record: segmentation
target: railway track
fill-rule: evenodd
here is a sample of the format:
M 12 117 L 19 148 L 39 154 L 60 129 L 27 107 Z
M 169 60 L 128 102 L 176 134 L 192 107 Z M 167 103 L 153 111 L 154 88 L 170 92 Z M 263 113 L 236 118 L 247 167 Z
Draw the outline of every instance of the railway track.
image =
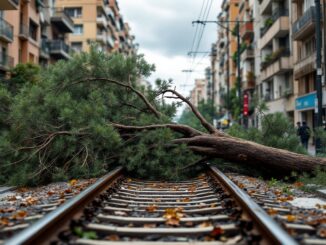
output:
M 160 182 L 131 179 L 125 176 L 122 168 L 118 168 L 102 178 L 87 189 L 12 238 L 5 243 L 9 245 L 28 244 L 87 244 L 91 245 L 136 244 L 259 244 L 325 244 L 320 240 L 314 240 L 304 236 L 299 242 L 294 239 L 276 222 L 264 211 L 265 206 L 261 207 L 242 190 L 216 168 L 208 166 L 207 172 L 196 179 L 178 182 Z M 292 225 L 291 230 L 295 232 L 297 228 L 301 234 L 310 234 L 298 226 Z

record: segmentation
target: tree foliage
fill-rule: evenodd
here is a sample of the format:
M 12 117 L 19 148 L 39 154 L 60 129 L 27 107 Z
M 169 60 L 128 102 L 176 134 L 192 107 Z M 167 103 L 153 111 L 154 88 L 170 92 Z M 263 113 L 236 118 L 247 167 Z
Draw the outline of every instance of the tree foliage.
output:
M 137 136 L 121 135 L 112 127 L 111 122 L 139 125 L 170 122 L 175 112 L 175 104 L 167 105 L 159 102 L 156 98 L 157 91 L 167 87 L 168 83 L 158 80 L 158 90 L 146 90 L 147 99 L 163 112 L 165 116 L 158 118 L 148 111 L 142 100 L 128 86 L 142 90 L 136 83 L 138 78 L 149 76 L 155 68 L 144 60 L 143 56 L 125 57 L 121 55 L 108 55 L 97 52 L 94 47 L 89 54 L 82 53 L 67 61 L 61 61 L 40 72 L 39 68 L 33 65 L 19 65 L 14 70 L 14 75 L 7 85 L 0 87 L 1 112 L 5 115 L 1 119 L 1 141 L 0 145 L 1 163 L 1 177 L 0 181 L 18 185 L 34 185 L 60 179 L 98 176 L 115 167 L 122 164 L 139 176 L 146 176 L 172 178 L 176 176 L 175 169 L 175 154 L 180 153 L 178 158 L 180 163 L 188 162 L 193 156 L 183 145 L 169 149 L 165 140 L 170 139 L 175 133 L 168 129 L 146 132 L 140 132 Z M 123 86 L 96 78 L 109 78 L 114 81 L 121 81 Z

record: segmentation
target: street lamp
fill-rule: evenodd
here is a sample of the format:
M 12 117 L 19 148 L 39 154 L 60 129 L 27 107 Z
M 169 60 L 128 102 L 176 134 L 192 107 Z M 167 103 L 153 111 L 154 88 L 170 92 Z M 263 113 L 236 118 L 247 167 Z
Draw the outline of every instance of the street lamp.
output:
M 233 34 L 236 34 L 237 40 L 237 74 L 238 72 L 237 81 L 238 93 L 239 99 L 239 103 L 240 109 L 241 111 L 242 105 L 241 97 L 242 99 L 241 90 L 241 76 L 240 57 L 240 52 L 241 48 L 240 43 L 241 39 L 240 38 L 240 23 L 251 23 L 254 21 L 238 21 L 240 20 L 234 21 L 207 21 L 195 20 L 197 21 L 193 21 L 192 24 L 200 24 L 204 25 L 207 23 L 214 23 L 221 27 L 222 28 Z M 221 24 L 222 23 L 236 23 L 237 28 L 236 29 L 236 33 L 235 33 L 227 27 Z M 229 102 L 229 97 L 228 100 Z M 241 124 L 241 119 L 240 122 Z

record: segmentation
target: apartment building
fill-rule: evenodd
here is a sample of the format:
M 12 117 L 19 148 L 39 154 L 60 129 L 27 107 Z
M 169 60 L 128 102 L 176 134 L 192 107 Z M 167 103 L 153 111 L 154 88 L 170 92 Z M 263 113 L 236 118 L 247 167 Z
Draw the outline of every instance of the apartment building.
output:
M 123 18 L 120 12 L 118 4 L 116 0 L 56 0 L 56 7 L 60 9 L 64 9 L 67 14 L 74 20 L 74 30 L 72 34 L 69 34 L 68 40 L 73 50 L 77 51 L 89 51 L 90 47 L 92 43 L 97 43 L 99 50 L 106 52 L 117 52 L 131 54 L 135 49 L 133 42 L 135 37 L 130 34 L 130 28 L 128 24 L 124 22 Z
M 204 101 L 206 102 L 208 98 L 207 93 L 208 95 L 207 91 L 208 81 L 205 79 L 195 79 L 195 86 L 193 90 L 191 91 L 190 96 L 190 101 L 193 105 L 197 107 L 199 104 L 199 102 Z
M 241 60 L 240 64 L 241 70 L 241 77 L 242 101 L 246 96 L 247 103 L 242 103 L 248 105 L 247 109 L 243 111 L 243 116 L 246 121 L 247 125 L 251 126 L 255 124 L 254 110 L 249 110 L 252 106 L 254 99 L 254 92 L 256 83 L 255 66 L 254 38 L 253 8 L 254 1 L 245 0 L 241 0 L 239 7 L 239 32 L 241 40 L 241 46 L 240 50 L 241 54 L 240 58 Z
M 230 93 L 231 89 L 235 89 L 237 86 L 237 78 L 238 76 L 236 59 L 237 55 L 237 34 L 236 36 L 238 26 L 237 25 L 237 20 L 239 20 L 239 15 L 240 5 L 242 2 L 242 0 L 223 0 L 221 8 L 221 12 L 218 16 L 217 19 L 221 25 L 218 25 L 218 36 L 216 45 L 216 49 L 217 57 L 216 59 L 217 65 L 215 65 L 216 73 L 216 79 L 214 88 L 215 90 L 214 103 L 218 108 L 219 113 L 227 116 L 225 117 L 230 118 L 230 113 L 229 109 L 230 105 Z M 247 38 L 247 31 L 243 28 L 244 34 Z M 244 16 L 240 18 L 245 18 Z
M 306 121 L 309 127 L 314 128 L 316 125 L 315 111 L 316 89 L 316 45 L 315 32 L 316 10 L 314 5 L 314 1 L 306 1 L 308 0 L 301 1 L 293 0 L 293 6 L 292 27 L 294 46 L 294 75 L 295 93 L 297 97 L 295 101 L 295 121 Z M 323 87 L 323 108 L 326 106 L 325 100 L 326 98 L 325 87 Z M 325 109 L 323 109 L 323 120 L 325 121 Z M 321 20 L 321 25 L 323 26 L 322 30 L 324 30 L 323 22 Z M 325 32 L 322 32 L 325 36 Z M 324 45 L 324 51 L 325 49 L 325 43 Z
M 61 8 L 56 8 L 55 4 L 55 0 L 44 0 L 44 7 L 40 11 L 40 30 L 41 36 L 39 50 L 40 50 L 39 59 L 39 63 L 42 65 L 46 65 L 57 61 L 61 59 L 71 59 L 71 49 L 67 39 L 69 33 L 72 33 L 74 29 L 74 22 L 65 11 Z
M 255 70 L 259 73 L 257 81 L 257 93 L 260 99 L 265 101 L 269 109 L 269 113 L 280 112 L 285 113 L 293 122 L 294 118 L 294 105 L 293 82 L 293 47 L 291 37 L 290 19 L 291 13 L 291 0 L 280 1 L 266 0 L 261 0 L 259 3 L 259 11 L 255 17 L 256 23 L 260 28 L 260 34 L 257 34 L 258 46 L 258 50 L 260 57 L 259 64 L 255 63 L 260 67 Z
M 44 66 L 62 59 L 69 59 L 74 51 L 88 51 L 91 43 L 96 41 L 99 45 L 99 49 L 105 52 L 117 52 L 124 53 L 128 55 L 135 53 L 137 46 L 133 44 L 135 38 L 130 32 L 130 28 L 128 24 L 124 22 L 116 0 L 17 0 L 0 0 L 0 77 L 5 76 L 11 68 L 19 63 L 25 63 L 29 62 L 44 65 Z
M 218 29 L 216 47 L 217 56 L 216 57 L 216 64 L 212 62 L 211 67 L 212 65 L 212 70 L 216 69 L 216 79 L 214 88 L 215 90 L 214 104 L 218 109 L 220 113 L 225 112 L 224 108 L 226 108 L 226 100 L 227 94 L 229 90 L 228 67 L 229 63 L 228 62 L 229 57 L 228 48 L 228 39 L 227 30 L 223 28 L 219 27 Z M 223 10 L 217 17 L 218 21 L 222 23 L 226 18 L 226 14 Z
M 13 57 L 9 55 L 9 48 L 10 44 L 14 41 L 14 29 L 12 24 L 5 20 L 5 15 L 3 10 L 13 11 L 18 9 L 19 5 L 18 1 L 8 0 L 6 1 L 0 1 L 0 78 L 5 76 L 8 70 L 12 67 L 14 62 Z

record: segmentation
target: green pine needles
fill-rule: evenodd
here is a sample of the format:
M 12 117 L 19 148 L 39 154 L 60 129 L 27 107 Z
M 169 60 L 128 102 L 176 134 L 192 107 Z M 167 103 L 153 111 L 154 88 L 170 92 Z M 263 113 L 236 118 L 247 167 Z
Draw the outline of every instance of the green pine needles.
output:
M 138 85 L 137 80 L 148 77 L 155 68 L 144 60 L 142 55 L 127 57 L 118 54 L 108 55 L 97 51 L 94 46 L 89 53 L 76 54 L 70 61 L 61 61 L 43 70 L 33 64 L 19 65 L 13 69 L 11 79 L 2 81 L 0 87 L 0 182 L 16 185 L 36 185 L 73 178 L 86 178 L 99 176 L 120 165 L 124 165 L 132 173 L 138 177 L 173 179 L 183 178 L 185 171 L 178 172 L 179 168 L 197 159 L 184 145 L 170 145 L 166 143 L 178 134 L 168 129 L 161 129 L 140 132 L 134 135 L 126 134 L 119 132 L 112 126 L 113 122 L 128 125 L 143 125 L 165 123 L 171 122 L 176 110 L 177 104 L 166 104 L 156 98 L 159 92 L 169 87 L 169 82 L 158 80 L 156 89 L 144 88 Z M 148 101 L 156 107 L 165 116 L 158 117 L 153 114 L 138 95 L 128 85 L 145 94 Z M 108 82 L 104 79 L 110 79 L 121 83 Z

